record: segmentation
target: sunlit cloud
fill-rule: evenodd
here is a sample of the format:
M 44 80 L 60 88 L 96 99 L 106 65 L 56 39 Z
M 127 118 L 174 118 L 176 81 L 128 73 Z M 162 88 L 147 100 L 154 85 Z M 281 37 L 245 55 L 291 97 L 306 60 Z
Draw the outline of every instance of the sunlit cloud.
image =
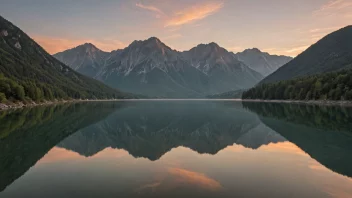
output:
M 162 40 L 166 40 L 164 41 L 169 40 L 176 39 L 182 37 L 182 35 L 180 34 L 172 34 L 174 35 L 167 36 L 162 38 Z
M 140 3 L 137 3 L 136 6 L 142 9 L 143 9 L 156 13 L 156 18 L 160 18 L 160 17 L 165 15 L 165 13 L 163 11 L 156 7 L 151 5 L 144 5 Z
M 53 37 L 41 36 L 33 36 L 33 39 L 47 51 L 48 53 L 53 54 L 73 48 L 79 45 L 81 45 L 85 43 L 91 43 L 93 44 L 100 49 L 104 51 L 110 51 L 123 48 L 127 46 L 122 42 L 118 40 L 112 39 L 92 40 L 94 39 L 70 39 Z
M 303 45 L 305 46 L 300 46 L 292 48 L 288 50 L 286 50 L 286 52 L 291 53 L 296 52 L 294 53 L 298 52 L 302 52 L 308 48 L 310 46 L 308 45 Z
M 341 27 L 326 27 L 324 28 L 317 28 L 309 30 L 309 32 L 314 33 L 328 33 L 335 30 L 337 30 Z
M 222 188 L 221 184 L 217 181 L 213 179 L 209 178 L 209 177 L 202 173 L 192 171 L 180 168 L 169 168 L 168 172 L 173 175 L 176 176 L 177 176 L 179 182 L 183 183 L 187 183 L 203 188 L 208 190 L 215 191 L 222 189 Z
M 318 9 L 313 12 L 313 15 L 321 17 L 322 16 L 329 17 L 333 16 L 334 17 L 338 16 L 343 17 L 347 16 L 352 13 L 352 1 L 350 0 L 332 0 L 327 3 L 323 5 Z
M 170 17 L 166 22 L 165 27 L 174 26 L 179 26 L 195 22 L 203 19 L 217 12 L 224 6 L 224 2 L 210 2 L 205 4 L 193 6 L 185 9 L 181 11 L 175 13 L 174 16 Z
M 319 10 L 316 11 L 319 12 L 335 10 L 339 10 L 348 8 L 352 7 L 352 1 L 348 0 L 333 0 L 329 1 L 326 5 L 325 3 Z

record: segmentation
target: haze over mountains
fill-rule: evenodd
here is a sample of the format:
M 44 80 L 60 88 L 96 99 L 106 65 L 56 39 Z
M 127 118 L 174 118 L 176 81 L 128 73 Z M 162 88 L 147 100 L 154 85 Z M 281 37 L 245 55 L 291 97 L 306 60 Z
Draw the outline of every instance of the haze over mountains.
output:
M 275 71 L 279 68 L 287 63 L 293 59 L 292 57 L 275 55 L 270 55 L 269 53 L 263 52 L 256 48 L 252 48 L 254 49 L 247 49 L 242 52 L 237 53 L 235 54 L 238 60 L 242 61 L 243 62 L 247 65 L 254 70 L 260 72 L 263 76 L 267 76 Z
M 259 72 L 266 74 L 271 72 L 291 59 L 289 57 L 273 56 L 261 52 L 241 54 L 235 54 L 226 50 L 215 43 L 201 44 L 188 51 L 179 52 L 168 47 L 157 38 L 153 37 L 143 41 L 135 41 L 124 49 L 110 52 L 104 52 L 91 44 L 85 44 L 69 50 L 55 54 L 54 57 L 70 66 L 70 67 L 83 74 L 92 77 L 101 81 L 112 87 L 120 89 L 124 91 L 159 97 L 203 97 L 207 95 L 221 93 L 229 91 L 250 88 L 260 81 L 265 76 Z M 238 59 L 242 56 L 243 62 Z

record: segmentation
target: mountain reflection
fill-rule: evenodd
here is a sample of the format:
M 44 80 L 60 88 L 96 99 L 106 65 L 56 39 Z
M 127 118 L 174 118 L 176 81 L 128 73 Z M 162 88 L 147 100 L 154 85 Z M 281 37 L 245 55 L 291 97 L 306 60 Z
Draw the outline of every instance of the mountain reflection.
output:
M 215 154 L 219 151 L 230 145 L 237 144 L 241 144 L 247 147 L 255 149 L 264 144 L 275 142 L 285 141 L 285 139 L 269 128 L 262 124 L 256 115 L 243 109 L 239 102 L 234 104 L 228 103 L 192 102 L 146 102 L 134 104 L 113 113 L 105 119 L 95 124 L 80 130 L 59 144 L 58 146 L 77 152 L 85 156 L 91 156 L 108 147 L 122 149 L 126 150 L 135 157 L 143 157 L 154 161 L 158 159 L 167 152 L 174 148 L 181 146 L 187 147 L 199 153 Z
M 64 139 L 78 130 L 98 121 L 105 118 L 110 113 L 121 107 L 119 104 L 107 103 L 79 103 L 75 104 L 68 104 L 51 106 L 45 107 L 45 106 L 0 112 L 0 170 L 0 192 L 8 185 L 23 174 L 57 144 Z
M 352 177 L 352 160 L 351 156 L 352 150 L 352 108 L 346 108 L 342 107 L 306 105 L 292 104 L 260 103 L 243 103 L 244 107 L 249 109 L 259 115 L 261 120 L 264 124 L 277 132 L 291 142 L 298 146 L 312 157 L 328 168 L 338 173 Z
M 135 158 L 141 158 L 150 161 L 157 161 L 174 148 L 188 148 L 199 154 L 205 154 L 218 155 L 220 151 L 235 149 L 232 145 L 236 144 L 254 152 L 259 148 L 263 150 L 270 148 L 297 151 L 298 147 L 322 164 L 335 172 L 351 177 L 351 159 L 349 155 L 352 151 L 351 118 L 352 114 L 351 109 L 332 107 L 323 107 L 300 105 L 290 105 L 259 103 L 242 103 L 237 102 L 163 101 L 143 101 L 138 102 L 88 103 L 71 104 L 43 107 L 5 112 L 0 112 L 0 175 L 0 192 L 39 161 L 39 164 L 51 161 L 52 152 L 59 152 L 70 150 L 70 155 L 61 156 L 68 160 L 101 155 L 110 150 L 111 157 L 129 154 Z M 177 177 L 179 181 L 187 180 L 189 182 L 201 181 L 200 188 L 217 189 L 223 188 L 219 182 L 199 172 L 182 169 L 181 167 L 174 167 L 166 170 L 170 177 Z M 143 192 L 148 189 L 161 185 L 159 180 L 139 186 L 138 191 Z M 287 146 L 287 140 L 299 147 Z M 50 150 L 50 155 L 42 158 Z

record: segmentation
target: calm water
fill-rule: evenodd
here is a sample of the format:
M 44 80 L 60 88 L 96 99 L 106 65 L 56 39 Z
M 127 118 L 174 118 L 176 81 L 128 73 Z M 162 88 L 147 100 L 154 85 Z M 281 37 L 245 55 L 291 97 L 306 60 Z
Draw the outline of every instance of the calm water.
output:
M 264 197 L 314 197 L 352 197 L 352 108 L 324 107 L 301 105 L 249 103 L 222 101 L 141 101 L 137 102 L 94 103 L 62 105 L 19 110 L 0 113 L 0 197 L 48 197 L 52 198 L 71 197 Z

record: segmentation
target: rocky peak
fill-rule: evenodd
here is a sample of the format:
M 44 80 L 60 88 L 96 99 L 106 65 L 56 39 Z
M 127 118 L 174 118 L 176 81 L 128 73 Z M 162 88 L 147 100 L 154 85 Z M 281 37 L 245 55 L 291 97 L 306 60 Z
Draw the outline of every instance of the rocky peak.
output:
M 257 48 L 250 48 L 252 49 L 247 49 L 242 52 L 246 53 L 263 53 Z

